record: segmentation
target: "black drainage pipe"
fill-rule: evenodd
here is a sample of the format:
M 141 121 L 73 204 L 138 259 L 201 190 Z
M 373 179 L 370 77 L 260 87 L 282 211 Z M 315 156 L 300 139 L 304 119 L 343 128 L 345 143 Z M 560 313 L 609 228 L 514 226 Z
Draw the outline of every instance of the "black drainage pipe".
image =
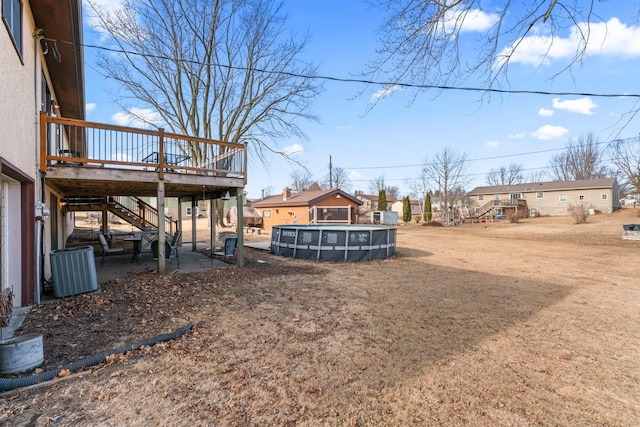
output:
M 107 357 L 116 354 L 122 354 L 144 346 L 151 346 L 159 343 L 177 339 L 179 338 L 194 327 L 194 323 L 190 323 L 173 332 L 159 335 L 148 339 L 113 350 L 108 350 L 68 364 L 61 368 L 48 371 L 36 375 L 17 378 L 0 378 L 0 392 L 10 391 L 19 388 L 34 385 L 45 381 L 49 381 L 56 377 L 63 369 L 74 372 L 82 368 L 96 365 L 106 360 Z

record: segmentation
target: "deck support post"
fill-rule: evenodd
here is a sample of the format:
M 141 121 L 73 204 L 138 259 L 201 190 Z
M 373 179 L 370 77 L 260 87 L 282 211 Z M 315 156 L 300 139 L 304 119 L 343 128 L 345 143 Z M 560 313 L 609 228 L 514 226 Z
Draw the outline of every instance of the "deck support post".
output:
M 195 252 L 197 249 L 197 226 L 196 217 L 195 213 L 197 208 L 197 201 L 195 195 L 191 197 L 191 215 L 192 237 L 192 252 Z
M 244 267 L 245 260 L 244 259 L 244 226 L 243 209 L 244 203 L 243 199 L 244 195 L 243 192 L 243 188 L 236 188 L 237 212 L 237 244 L 238 258 L 237 263 L 238 267 Z
M 158 183 L 157 199 L 158 225 L 158 246 L 157 248 L 158 274 L 165 274 L 165 194 L 164 181 L 160 180 Z

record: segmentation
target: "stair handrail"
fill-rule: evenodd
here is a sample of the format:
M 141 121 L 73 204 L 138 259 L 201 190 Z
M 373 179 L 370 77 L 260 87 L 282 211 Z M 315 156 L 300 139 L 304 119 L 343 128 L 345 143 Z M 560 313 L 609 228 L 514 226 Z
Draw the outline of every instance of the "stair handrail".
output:
M 159 221 L 159 217 L 157 209 L 138 197 L 132 196 L 115 196 L 110 199 L 120 207 L 141 219 L 143 226 L 149 225 L 156 229 L 158 228 Z M 173 235 L 177 230 L 177 221 L 169 217 L 165 217 L 165 228 L 168 232 L 168 234 Z
M 298 218 L 293 221 L 292 220 L 292 224 L 295 224 L 300 220 L 307 214 L 309 213 L 316 208 L 316 206 L 312 206 L 306 211 L 299 215 Z M 309 221 L 310 224 L 314 224 L 316 220 L 315 215 L 313 219 Z

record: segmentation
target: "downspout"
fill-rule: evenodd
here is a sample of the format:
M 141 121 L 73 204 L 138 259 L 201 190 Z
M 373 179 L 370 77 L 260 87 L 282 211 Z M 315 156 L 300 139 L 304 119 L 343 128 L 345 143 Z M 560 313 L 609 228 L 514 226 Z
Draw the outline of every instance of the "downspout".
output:
M 40 85 L 39 78 L 41 74 L 39 67 L 40 63 L 38 59 L 39 51 L 39 43 L 44 34 L 41 29 L 36 29 L 33 34 L 34 38 L 34 78 L 35 130 L 35 155 L 36 163 L 35 167 L 36 171 L 36 197 L 42 197 L 41 201 L 44 205 L 44 174 L 41 175 L 39 168 L 40 162 L 40 139 L 39 128 L 40 130 L 39 115 L 40 108 L 39 101 L 39 93 L 38 89 Z M 44 258 L 42 244 L 43 246 L 43 230 L 44 224 L 42 216 L 37 218 L 36 225 L 36 256 L 35 293 L 35 304 L 40 305 L 42 274 Z M 31 214 L 35 215 L 35 211 Z M 29 217 L 28 220 L 33 220 Z

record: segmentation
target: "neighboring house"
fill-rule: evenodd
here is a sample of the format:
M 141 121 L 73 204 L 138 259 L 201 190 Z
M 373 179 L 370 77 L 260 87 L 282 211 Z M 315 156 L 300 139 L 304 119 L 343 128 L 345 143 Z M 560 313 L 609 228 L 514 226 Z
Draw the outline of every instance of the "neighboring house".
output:
M 73 230 L 75 211 L 102 211 L 102 233 L 108 233 L 108 213 L 131 219 L 136 227 L 152 227 L 174 233 L 173 223 L 165 217 L 165 203 L 168 198 L 177 198 L 178 204 L 218 198 L 230 191 L 232 195 L 241 194 L 246 183 L 246 152 L 244 144 L 223 143 L 194 136 L 176 135 L 154 129 L 145 130 L 85 122 L 85 103 L 81 0 L 2 0 L 2 19 L 4 25 L 0 25 L 0 92 L 2 96 L 0 125 L 0 287 L 13 289 L 15 307 L 38 303 L 45 282 L 51 280 L 50 252 L 64 248 L 67 238 Z M 209 159 L 194 160 L 189 153 L 212 152 Z M 143 202 L 150 197 L 156 197 L 158 209 Z M 164 272 L 164 258 L 158 257 L 158 272 Z M 163 252 L 165 235 L 159 232 L 159 247 Z M 213 166 L 219 158 L 225 160 L 223 169 Z M 243 255 L 239 247 L 239 265 Z M 194 236 L 192 246 L 196 251 Z
M 403 205 L 404 203 L 402 199 L 397 200 L 391 204 L 391 211 L 398 213 L 398 218 L 402 219 L 403 213 Z M 417 200 L 410 200 L 411 210 L 411 215 L 422 215 L 423 212 L 422 207 L 422 203 Z
M 362 214 L 367 214 L 374 211 L 378 211 L 378 195 L 373 195 L 359 194 L 355 196 L 355 197 L 362 202 L 359 212 Z M 387 196 L 387 210 L 391 210 L 391 206 L 396 200 Z
M 363 202 L 339 189 L 298 192 L 294 192 L 285 187 L 282 194 L 268 197 L 262 200 L 252 203 L 252 207 L 258 210 L 262 216 L 262 226 L 265 230 L 269 230 L 275 225 L 286 224 L 335 223 L 351 224 L 356 222 L 357 209 Z
M 472 216 L 503 215 L 510 215 L 519 208 L 518 216 L 548 215 L 552 216 L 569 215 L 569 205 L 583 203 L 589 208 L 609 214 L 620 208 L 618 183 L 614 177 L 601 179 L 570 181 L 560 181 L 518 184 L 506 186 L 491 186 L 477 187 L 468 193 L 469 207 Z

